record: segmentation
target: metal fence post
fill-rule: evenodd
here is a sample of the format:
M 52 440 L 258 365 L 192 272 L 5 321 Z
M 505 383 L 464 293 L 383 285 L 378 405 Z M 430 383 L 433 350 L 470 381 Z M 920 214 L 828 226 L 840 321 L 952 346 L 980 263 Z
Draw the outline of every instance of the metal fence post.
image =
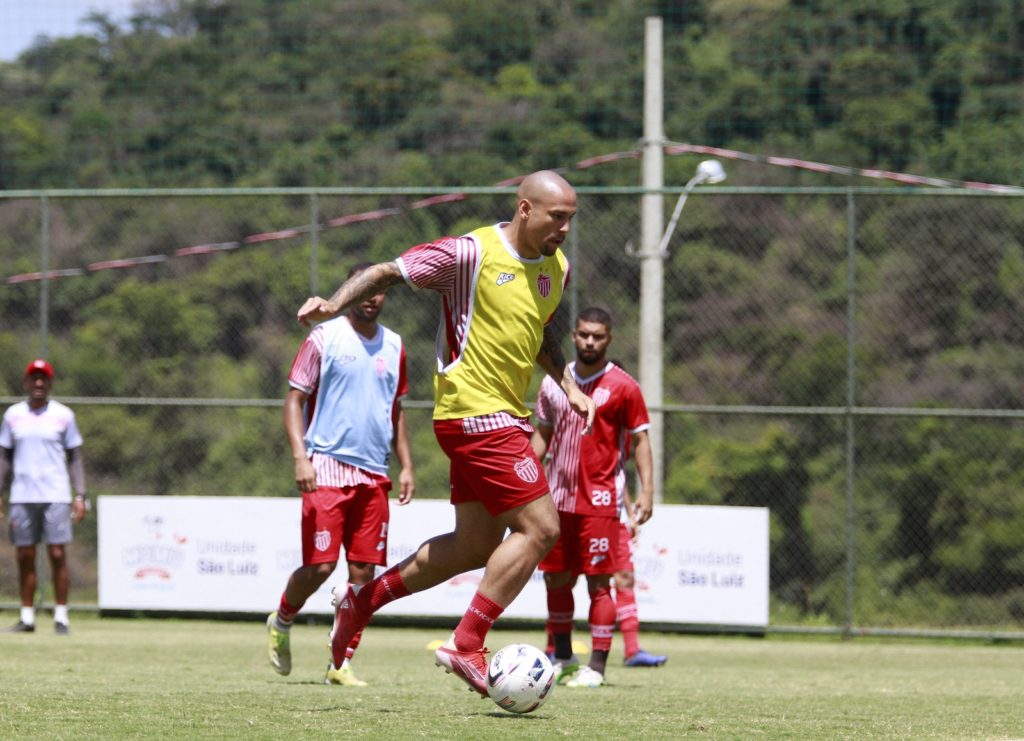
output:
M 46 357 L 48 350 L 49 312 L 48 308 L 49 298 L 49 209 L 48 196 L 44 193 L 41 197 L 40 265 L 41 280 L 40 291 L 40 340 L 39 351 L 40 357 Z
M 311 248 L 310 251 L 310 295 L 314 296 L 319 295 L 318 280 L 318 224 L 319 220 L 318 211 L 318 196 L 314 192 L 310 197 L 311 226 L 310 231 Z
M 843 634 L 846 639 L 852 638 L 853 615 L 853 598 L 855 575 L 855 423 L 853 411 L 856 401 L 855 390 L 856 308 L 856 270 L 855 266 L 856 226 L 855 199 L 852 191 L 847 191 L 847 259 L 848 263 L 847 280 L 847 319 L 846 398 L 845 421 L 846 432 L 845 451 L 846 466 L 845 483 L 847 506 L 846 529 L 846 612 Z

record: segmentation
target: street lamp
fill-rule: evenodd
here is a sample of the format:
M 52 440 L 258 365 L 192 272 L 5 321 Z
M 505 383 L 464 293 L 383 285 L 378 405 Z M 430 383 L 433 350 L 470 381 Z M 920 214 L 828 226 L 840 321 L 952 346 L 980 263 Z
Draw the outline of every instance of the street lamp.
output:
M 668 254 L 667 248 L 688 195 L 697 184 L 722 182 L 727 175 L 718 160 L 705 160 L 698 165 L 696 173 L 687 183 L 677 202 L 668 227 L 662 235 L 657 249 L 652 249 L 661 227 L 662 202 L 660 194 L 646 194 L 642 206 L 641 250 L 635 253 L 627 247 L 627 251 L 641 260 L 639 319 L 639 380 L 650 411 L 650 443 L 654 467 L 655 503 L 663 501 L 664 466 L 663 459 L 663 432 L 664 426 L 663 393 L 664 321 L 664 261 Z M 657 184 L 645 182 L 648 187 L 660 188 L 660 173 L 659 169 Z
M 712 184 L 724 181 L 727 176 L 719 160 L 709 159 L 699 163 L 695 174 L 687 183 L 679 197 L 668 225 L 662 237 L 658 250 L 661 257 L 668 256 L 667 247 L 677 224 L 680 214 L 689 194 L 696 185 L 705 183 Z

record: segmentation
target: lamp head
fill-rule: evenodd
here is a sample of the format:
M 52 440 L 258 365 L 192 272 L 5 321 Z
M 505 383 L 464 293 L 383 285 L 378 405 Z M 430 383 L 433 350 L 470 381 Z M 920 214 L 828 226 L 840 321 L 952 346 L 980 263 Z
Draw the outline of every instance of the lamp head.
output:
M 697 175 L 700 182 L 711 184 L 719 183 L 725 180 L 727 176 L 721 163 L 718 160 L 711 159 L 700 162 L 697 168 Z

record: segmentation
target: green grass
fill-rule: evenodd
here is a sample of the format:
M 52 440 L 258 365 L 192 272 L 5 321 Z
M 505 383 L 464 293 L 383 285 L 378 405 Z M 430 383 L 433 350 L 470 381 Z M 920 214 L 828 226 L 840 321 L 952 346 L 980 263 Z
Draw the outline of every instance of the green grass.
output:
M 367 688 L 326 687 L 321 684 L 327 657 L 325 625 L 293 628 L 294 670 L 289 677 L 276 676 L 265 657 L 265 629 L 262 623 L 102 618 L 74 613 L 71 636 L 54 636 L 48 615 L 42 615 L 35 634 L 0 634 L 0 739 L 199 739 L 204 738 L 309 739 L 645 739 L 1001 739 L 1024 738 L 1024 651 L 1021 647 L 921 641 L 840 641 L 835 639 L 708 637 L 646 633 L 642 642 L 649 651 L 670 654 L 669 664 L 659 669 L 624 669 L 617 638 L 607 687 L 592 690 L 557 688 L 543 708 L 527 716 L 510 715 L 470 693 L 459 681 L 435 667 L 426 643 L 447 636 L 444 630 L 370 627 L 354 665 Z M 492 649 L 517 641 L 540 643 L 541 633 L 497 630 L 489 637 Z M 17 620 L 17 613 L 0 614 L 0 625 Z

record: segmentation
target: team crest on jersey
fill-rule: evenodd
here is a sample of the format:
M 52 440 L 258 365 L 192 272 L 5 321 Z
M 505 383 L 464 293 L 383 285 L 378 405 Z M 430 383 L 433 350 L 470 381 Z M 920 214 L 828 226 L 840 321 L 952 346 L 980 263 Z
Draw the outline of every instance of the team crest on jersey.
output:
M 496 285 L 500 286 L 511 281 L 515 279 L 515 275 L 510 273 L 505 272 L 501 272 L 496 281 Z
M 600 407 L 608 401 L 612 393 L 607 388 L 601 387 L 594 390 L 592 397 L 595 403 L 595 406 Z
M 539 294 L 544 298 L 548 297 L 551 291 L 551 276 L 540 272 L 537 278 L 537 286 Z
M 514 465 L 515 472 L 520 478 L 528 483 L 535 483 L 539 477 L 539 470 L 534 460 L 530 458 L 525 458 Z
M 381 356 L 375 356 L 375 366 L 376 374 L 380 377 L 384 377 L 386 374 L 386 363 L 385 359 Z
M 327 550 L 331 543 L 331 533 L 327 530 L 316 531 L 314 535 L 314 546 L 317 550 L 322 552 Z

